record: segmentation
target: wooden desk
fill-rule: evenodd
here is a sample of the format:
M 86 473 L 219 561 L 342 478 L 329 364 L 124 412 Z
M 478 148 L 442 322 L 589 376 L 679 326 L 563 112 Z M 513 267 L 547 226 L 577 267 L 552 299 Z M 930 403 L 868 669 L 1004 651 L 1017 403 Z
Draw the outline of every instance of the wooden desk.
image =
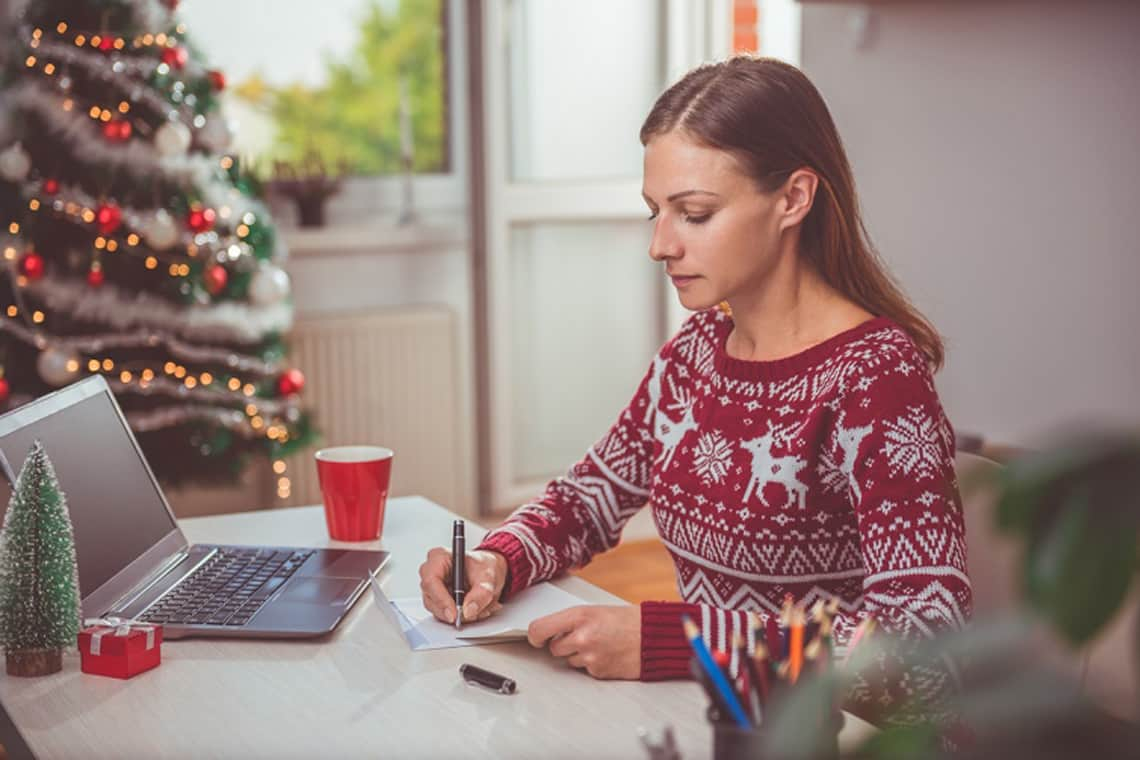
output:
M 672 723 L 685 760 L 711 755 L 711 731 L 702 719 L 705 699 L 695 682 L 600 682 L 523 643 L 413 653 L 367 591 L 338 629 L 326 639 L 310 641 L 188 639 L 164 643 L 162 666 L 127 681 L 81 674 L 77 652 L 65 656 L 63 673 L 32 680 L 0 676 L 0 698 L 38 758 L 75 757 L 458 757 L 646 757 L 637 738 L 638 725 L 653 729 Z M 453 514 L 421 497 L 390 499 L 381 541 L 367 546 L 387 548 L 393 555 L 380 577 L 388 597 L 418 595 L 418 568 L 430 546 L 448 543 Z M 321 508 L 305 507 L 184 520 L 181 525 L 190 541 L 309 546 L 349 546 L 328 540 Z M 457 670 L 466 661 L 517 679 L 519 692 L 503 697 L 463 682 Z M 591 603 L 625 603 L 578 578 L 568 577 L 557 584 Z M 849 715 L 843 743 L 858 741 L 871 728 Z M 467 540 L 477 542 L 484 532 L 470 524 Z

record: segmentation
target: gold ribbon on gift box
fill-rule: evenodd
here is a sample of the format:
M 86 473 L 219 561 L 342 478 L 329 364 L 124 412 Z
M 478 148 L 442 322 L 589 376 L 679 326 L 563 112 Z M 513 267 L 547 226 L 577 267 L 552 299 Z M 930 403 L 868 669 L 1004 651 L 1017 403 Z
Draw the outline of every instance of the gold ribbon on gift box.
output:
M 99 627 L 105 629 L 91 633 L 90 654 L 96 656 L 101 655 L 101 640 L 105 635 L 126 636 L 133 630 L 145 631 L 147 638 L 145 649 L 153 649 L 155 642 L 155 626 L 146 622 L 112 616 L 103 618 L 93 618 L 84 620 L 84 627 Z

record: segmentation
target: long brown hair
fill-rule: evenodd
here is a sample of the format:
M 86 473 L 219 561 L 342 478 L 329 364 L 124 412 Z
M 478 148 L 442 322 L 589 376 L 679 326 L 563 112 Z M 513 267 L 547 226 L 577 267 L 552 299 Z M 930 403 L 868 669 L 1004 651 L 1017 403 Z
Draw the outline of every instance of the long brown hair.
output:
M 811 168 L 820 178 L 813 206 L 802 223 L 801 246 L 827 283 L 872 314 L 889 317 L 909 335 L 936 371 L 944 360 L 943 341 L 934 327 L 912 304 L 895 281 L 871 243 L 860 212 L 851 168 L 833 120 L 819 92 L 799 69 L 776 59 L 739 56 L 693 69 L 659 97 L 640 130 L 641 144 L 676 129 L 704 144 L 731 153 L 765 193 L 775 191 L 796 169 Z

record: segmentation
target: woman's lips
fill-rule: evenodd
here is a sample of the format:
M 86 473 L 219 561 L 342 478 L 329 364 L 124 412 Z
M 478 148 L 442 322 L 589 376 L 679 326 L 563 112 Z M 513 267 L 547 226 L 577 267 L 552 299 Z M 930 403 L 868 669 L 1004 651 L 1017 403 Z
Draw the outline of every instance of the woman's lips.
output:
M 685 287 L 695 281 L 699 277 L 695 275 L 672 275 L 671 273 L 670 277 L 675 287 L 680 288 Z

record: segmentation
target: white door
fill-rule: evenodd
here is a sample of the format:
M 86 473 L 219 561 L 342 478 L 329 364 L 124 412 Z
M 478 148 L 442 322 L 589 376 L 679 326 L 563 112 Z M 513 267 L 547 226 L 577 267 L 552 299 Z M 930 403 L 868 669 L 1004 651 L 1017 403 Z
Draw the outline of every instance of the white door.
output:
M 540 495 L 547 480 L 565 472 L 608 428 L 633 394 L 655 351 L 684 317 L 659 267 L 647 258 L 651 227 L 641 193 L 642 150 L 637 133 L 655 98 L 691 65 L 725 56 L 730 46 L 731 0 L 487 0 L 483 5 L 485 172 L 489 380 L 490 500 L 483 511 L 508 509 Z

